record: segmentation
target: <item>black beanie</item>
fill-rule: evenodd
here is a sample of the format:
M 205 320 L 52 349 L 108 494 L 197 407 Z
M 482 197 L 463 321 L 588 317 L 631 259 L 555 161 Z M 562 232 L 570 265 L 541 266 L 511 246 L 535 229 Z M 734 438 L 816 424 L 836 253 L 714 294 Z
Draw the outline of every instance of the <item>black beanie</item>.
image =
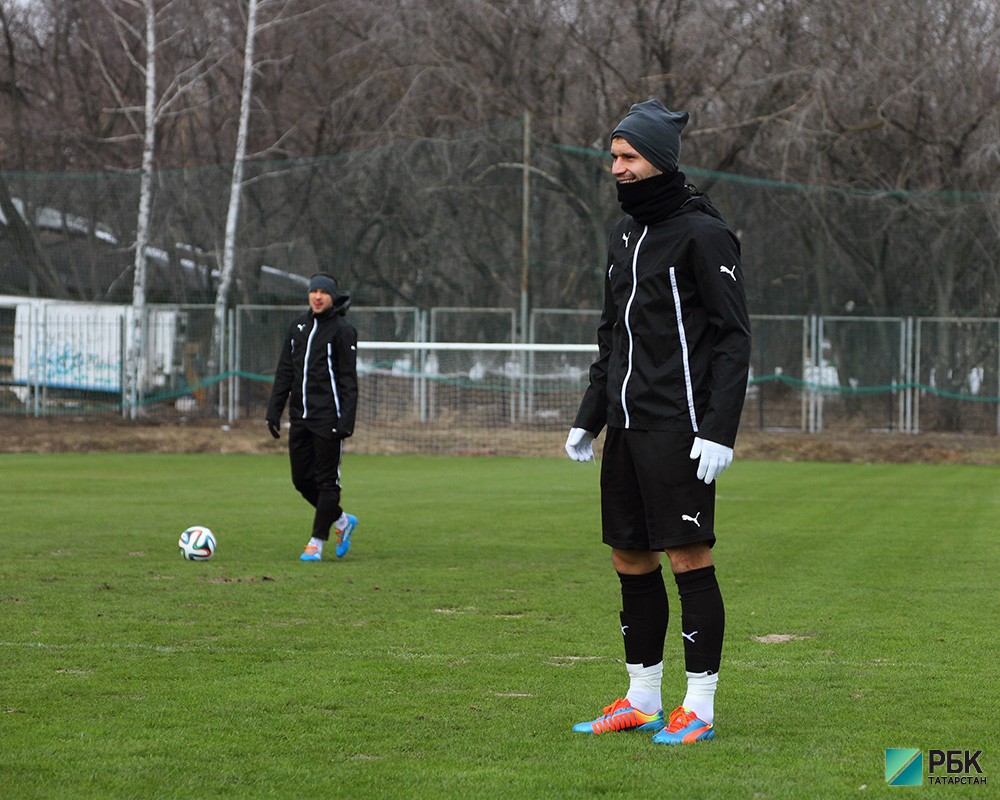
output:
M 628 113 L 611 134 L 611 138 L 623 138 L 654 166 L 664 172 L 671 172 L 677 170 L 681 143 L 680 134 L 690 118 L 687 112 L 671 112 L 658 100 L 654 99 L 632 105 Z

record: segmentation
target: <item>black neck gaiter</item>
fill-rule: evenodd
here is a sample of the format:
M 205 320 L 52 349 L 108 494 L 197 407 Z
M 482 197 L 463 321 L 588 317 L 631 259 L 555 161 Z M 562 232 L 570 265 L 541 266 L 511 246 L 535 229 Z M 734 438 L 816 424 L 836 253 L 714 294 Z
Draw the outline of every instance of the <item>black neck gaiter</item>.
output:
M 660 174 L 631 183 L 618 183 L 617 187 L 619 203 L 624 212 L 630 215 L 643 224 L 647 225 L 661 222 L 675 212 L 691 197 L 691 193 L 685 184 L 685 176 L 680 170 Z

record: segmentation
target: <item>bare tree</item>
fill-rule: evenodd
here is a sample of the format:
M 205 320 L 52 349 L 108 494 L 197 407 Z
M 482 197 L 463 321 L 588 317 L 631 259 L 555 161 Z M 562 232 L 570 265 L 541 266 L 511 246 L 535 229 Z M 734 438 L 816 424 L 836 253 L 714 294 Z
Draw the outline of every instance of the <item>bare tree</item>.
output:
M 243 55 L 243 72 L 239 120 L 224 239 L 223 254 L 214 307 L 213 335 L 209 364 L 216 365 L 223 363 L 222 345 L 224 341 L 225 315 L 235 267 L 236 253 L 236 238 L 239 215 L 251 104 L 253 95 L 254 43 L 257 32 L 258 0 L 249 0 L 246 24 L 246 36 Z M 217 370 L 210 367 L 210 373 L 215 374 Z
M 129 416 L 135 418 L 138 414 L 138 405 L 145 347 L 147 262 L 152 214 L 157 127 L 159 122 L 210 67 L 210 56 L 203 55 L 186 68 L 173 71 L 162 92 L 157 81 L 157 66 L 162 44 L 157 34 L 158 18 L 170 10 L 175 0 L 167 0 L 157 9 L 155 0 L 101 0 L 101 4 L 111 22 L 120 45 L 135 73 L 143 77 L 142 107 L 133 105 L 125 93 L 119 79 L 109 66 L 104 52 L 90 43 L 86 45 L 98 64 L 107 86 L 116 100 L 117 109 L 125 118 L 134 135 L 142 140 L 139 201 L 134 248 L 132 310 L 126 347 L 126 398 Z M 143 44 L 141 59 L 134 46 L 140 40 Z
M 21 73 L 23 63 L 20 54 L 20 43 L 31 37 L 30 24 L 25 11 L 0 0 L 0 27 L 6 52 L 4 77 L 0 81 L 0 93 L 6 95 L 10 124 L 10 138 L 13 142 L 12 165 L 23 172 L 27 165 L 23 115 L 29 101 Z M 66 297 L 66 290 L 38 238 L 30 205 L 26 198 L 22 198 L 23 213 L 16 205 L 4 178 L 0 174 L 0 215 L 5 223 L 4 234 L 12 240 L 16 252 L 33 278 L 38 280 L 40 292 L 56 297 Z
M 536 0 L 343 0 L 283 0 L 284 22 L 257 30 L 243 165 L 242 191 L 234 195 L 230 170 L 242 125 L 246 4 L 154 0 L 158 32 L 153 198 L 148 241 L 169 250 L 179 241 L 204 250 L 198 299 L 220 297 L 208 276 L 213 253 L 227 277 L 222 293 L 255 299 L 259 271 L 248 266 L 268 260 L 296 273 L 322 266 L 338 270 L 364 298 L 411 303 L 515 301 L 522 234 L 521 115 L 532 114 L 530 252 L 550 277 L 532 289 L 539 300 L 594 302 L 607 228 L 618 210 L 601 155 L 610 128 L 633 102 L 653 96 L 693 114 L 681 155 L 682 168 L 718 202 L 742 235 L 755 289 L 755 308 L 835 310 L 849 303 L 871 308 L 889 304 L 937 313 L 996 307 L 999 282 L 995 258 L 996 226 L 982 211 L 1000 181 L 999 9 L 987 0 L 703 0 L 623 0 L 611 9 L 583 0 L 543 3 Z M 142 0 L 36 0 L 29 6 L 0 0 L 0 164 L 31 170 L 134 170 L 143 163 L 145 30 Z M 122 242 L 137 241 L 137 213 L 121 214 L 117 203 L 58 195 L 63 204 L 87 202 L 111 218 Z M 8 187 L 19 196 L 26 181 L 8 176 Z M 980 299 L 969 300 L 967 285 L 985 287 Z M 464 229 L 460 239 L 447 237 L 458 220 Z M 230 228 L 235 198 L 242 223 Z

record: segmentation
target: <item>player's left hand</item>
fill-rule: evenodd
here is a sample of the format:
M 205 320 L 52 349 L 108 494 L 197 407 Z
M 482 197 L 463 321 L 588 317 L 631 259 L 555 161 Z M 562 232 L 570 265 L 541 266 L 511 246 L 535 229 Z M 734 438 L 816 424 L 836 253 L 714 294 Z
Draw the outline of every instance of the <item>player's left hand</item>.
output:
M 729 447 L 707 440 L 696 437 L 690 455 L 690 459 L 700 459 L 697 470 L 697 478 L 708 484 L 715 480 L 733 461 L 733 449 Z
M 280 421 L 272 420 L 267 418 L 266 422 L 268 430 L 274 439 L 280 439 Z

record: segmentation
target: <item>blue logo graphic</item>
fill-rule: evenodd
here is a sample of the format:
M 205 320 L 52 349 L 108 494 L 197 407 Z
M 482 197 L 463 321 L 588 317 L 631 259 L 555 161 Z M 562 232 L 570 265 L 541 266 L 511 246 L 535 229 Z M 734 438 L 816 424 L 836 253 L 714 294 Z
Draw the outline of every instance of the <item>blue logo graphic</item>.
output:
M 918 749 L 904 748 L 886 748 L 885 753 L 885 782 L 891 786 L 921 786 L 923 782 L 922 752 Z

